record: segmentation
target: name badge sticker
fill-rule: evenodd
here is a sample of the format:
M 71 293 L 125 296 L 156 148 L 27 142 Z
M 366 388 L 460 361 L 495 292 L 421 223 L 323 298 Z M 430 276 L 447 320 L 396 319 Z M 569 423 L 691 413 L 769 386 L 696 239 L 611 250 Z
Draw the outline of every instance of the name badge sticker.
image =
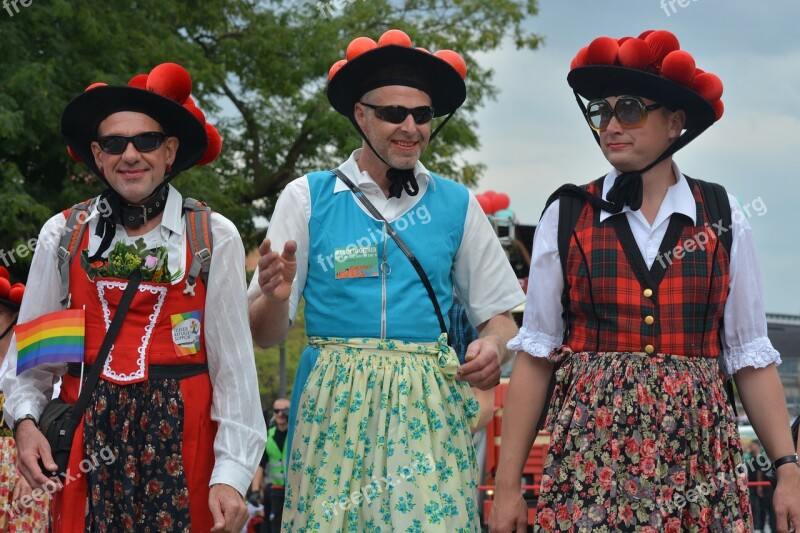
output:
M 344 248 L 334 248 L 334 257 L 335 279 L 345 279 L 371 277 L 375 277 L 379 276 L 378 263 L 378 252 L 377 245 L 369 245 L 367 246 L 352 246 Z
M 171 315 L 172 333 L 173 342 L 177 356 L 182 357 L 195 354 L 200 350 L 201 332 L 201 327 L 202 310 L 197 310 L 184 313 L 175 314 Z

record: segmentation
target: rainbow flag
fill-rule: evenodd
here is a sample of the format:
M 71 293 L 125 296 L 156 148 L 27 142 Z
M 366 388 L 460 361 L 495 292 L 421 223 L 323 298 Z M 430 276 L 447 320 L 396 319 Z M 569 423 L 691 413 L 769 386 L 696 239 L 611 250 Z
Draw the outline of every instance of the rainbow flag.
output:
M 31 368 L 44 363 L 82 362 L 84 357 L 85 311 L 81 309 L 71 309 L 47 314 L 27 323 L 18 325 L 14 328 L 17 344 L 18 353 L 17 358 L 17 375 Z

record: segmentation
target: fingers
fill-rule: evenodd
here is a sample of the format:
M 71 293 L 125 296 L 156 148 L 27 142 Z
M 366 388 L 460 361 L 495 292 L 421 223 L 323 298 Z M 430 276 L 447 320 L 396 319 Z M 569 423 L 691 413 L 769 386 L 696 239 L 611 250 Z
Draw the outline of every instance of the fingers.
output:
M 265 238 L 259 247 L 259 254 L 262 256 L 269 254 L 271 251 L 271 242 L 269 238 Z
M 214 493 L 209 496 L 209 506 L 214 523 L 214 525 L 211 530 L 214 533 L 219 533 L 224 531 L 225 521 L 220 502 Z
M 209 497 L 209 505 L 214 523 L 214 527 L 210 530 L 215 533 L 233 533 L 241 531 L 249 517 L 246 504 L 239 493 L 233 487 L 222 484 L 217 484 L 212 487 Z
M 497 353 L 490 348 L 490 344 L 485 343 L 479 344 L 477 341 L 469 346 L 467 352 L 467 362 L 458 369 L 458 378 L 466 382 L 483 390 L 487 390 L 495 386 L 499 382 L 501 371 Z
M 296 257 L 297 245 L 295 241 L 290 240 L 285 243 L 284 250 L 281 256 L 284 261 L 296 262 Z

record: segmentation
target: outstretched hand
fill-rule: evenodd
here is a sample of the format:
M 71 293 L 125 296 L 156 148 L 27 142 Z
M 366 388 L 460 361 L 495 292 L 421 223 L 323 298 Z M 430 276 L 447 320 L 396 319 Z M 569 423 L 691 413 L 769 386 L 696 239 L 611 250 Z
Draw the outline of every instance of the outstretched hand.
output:
M 258 263 L 259 269 L 259 277 L 258 282 L 262 292 L 269 299 L 280 301 L 284 301 L 288 299 L 291 293 L 292 284 L 297 271 L 296 251 L 298 246 L 294 240 L 287 241 L 281 254 L 271 249 L 271 241 L 266 237 L 259 247 L 260 258 Z

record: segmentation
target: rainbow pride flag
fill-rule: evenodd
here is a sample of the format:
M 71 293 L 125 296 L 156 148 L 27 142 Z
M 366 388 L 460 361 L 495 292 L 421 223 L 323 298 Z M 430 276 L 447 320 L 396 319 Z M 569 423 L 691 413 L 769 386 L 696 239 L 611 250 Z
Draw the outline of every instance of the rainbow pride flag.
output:
M 14 328 L 17 344 L 18 353 L 17 360 L 17 375 L 31 368 L 44 363 L 82 362 L 84 357 L 85 315 L 85 311 L 81 309 L 71 309 L 47 314 L 27 323 L 18 325 Z

